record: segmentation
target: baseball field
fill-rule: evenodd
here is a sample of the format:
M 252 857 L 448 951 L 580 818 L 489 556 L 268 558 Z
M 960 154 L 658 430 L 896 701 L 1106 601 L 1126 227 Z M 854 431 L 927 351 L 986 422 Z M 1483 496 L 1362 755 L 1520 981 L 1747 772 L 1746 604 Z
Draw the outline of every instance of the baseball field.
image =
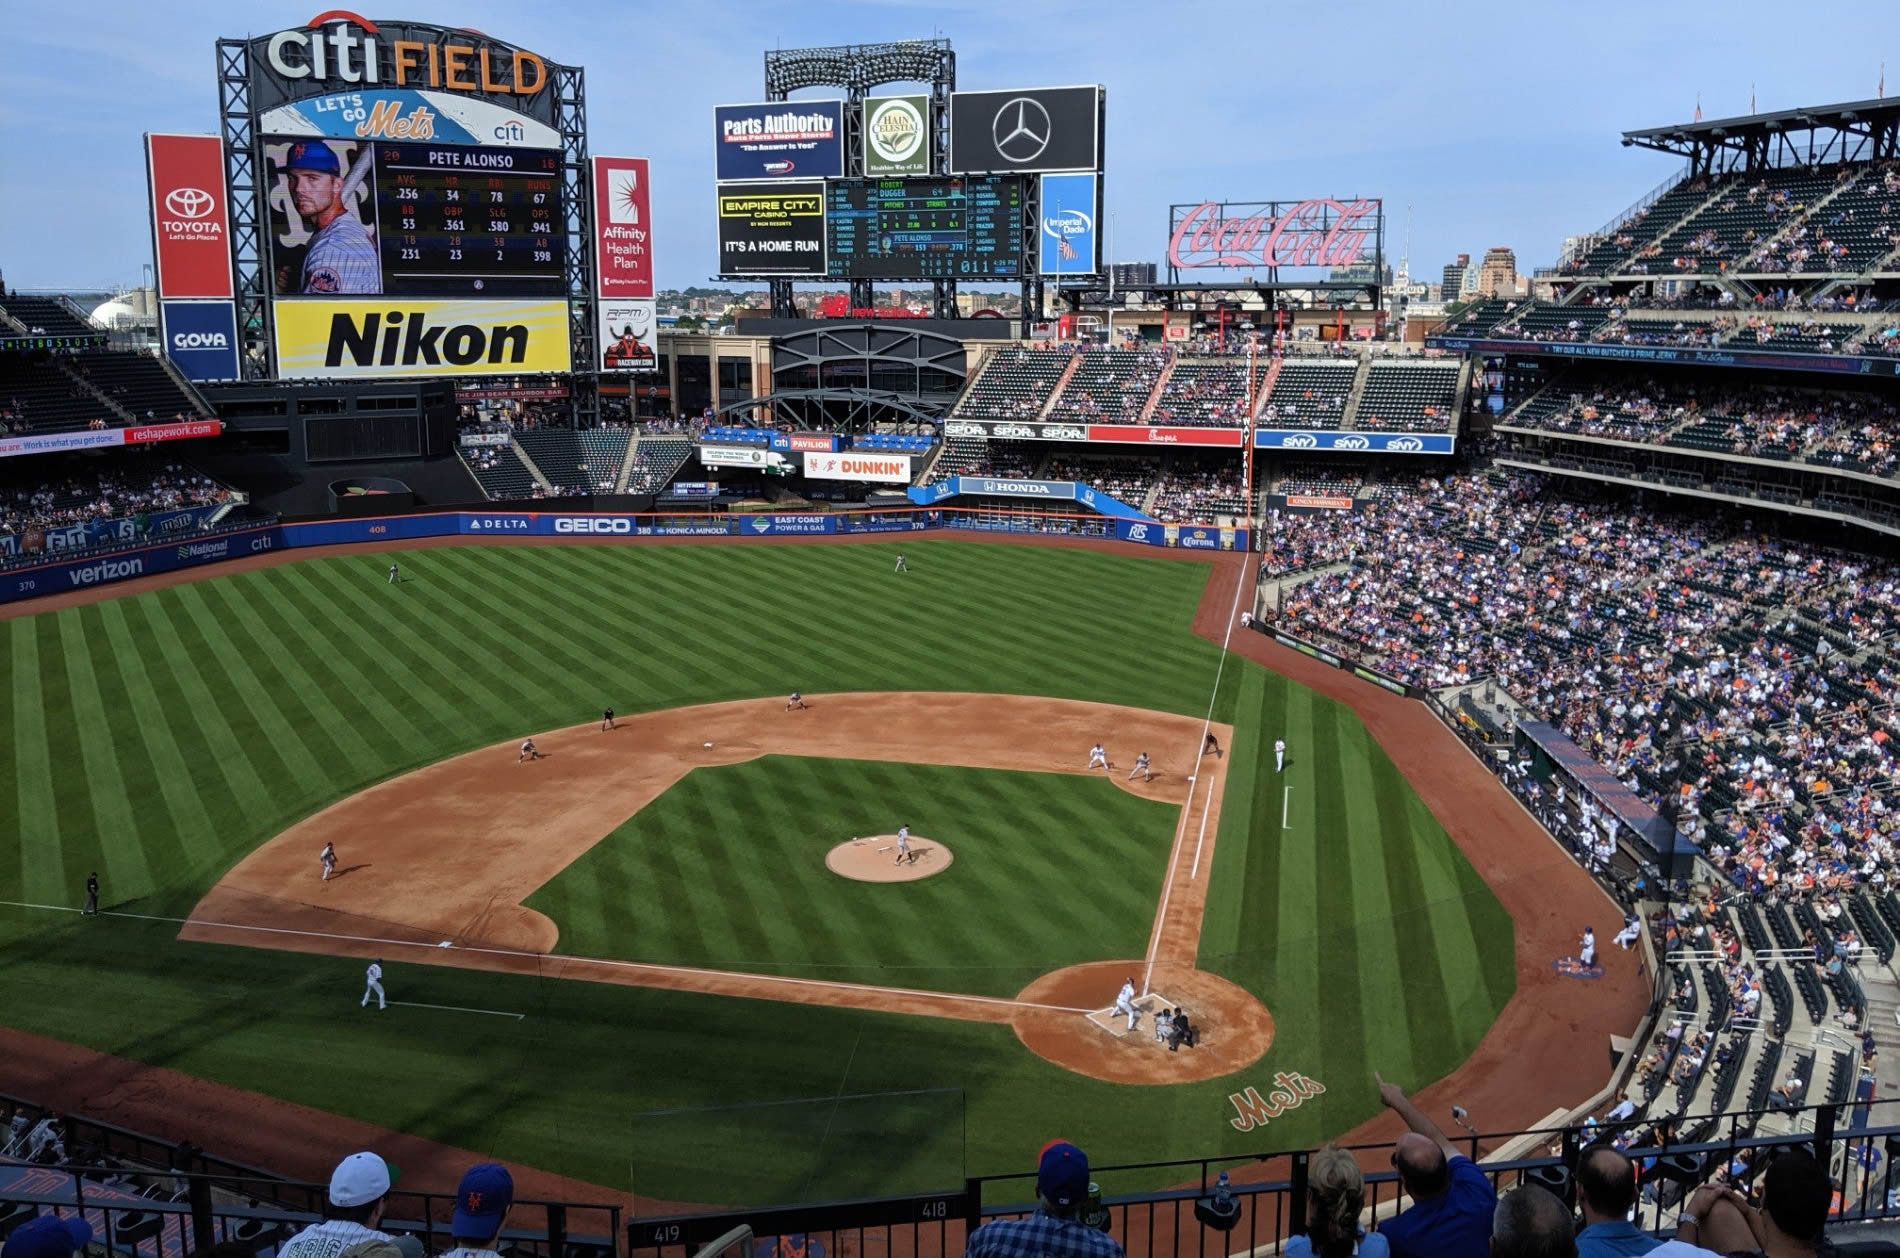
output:
M 0 1018 L 10 1029 L 292 1104 L 280 1112 L 367 1125 L 646 1199 L 740 1203 L 936 1188 L 968 1175 L 1014 1171 L 1053 1133 L 1081 1142 L 1098 1164 L 1295 1147 L 1351 1130 L 1378 1110 L 1371 1071 L 1422 1086 L 1466 1063 L 1541 958 L 1518 955 L 1546 914 L 1499 898 L 1387 750 L 1420 741 L 1371 731 L 1351 706 L 1221 645 L 1239 567 L 1094 549 L 935 541 L 906 543 L 911 572 L 895 575 L 890 544 L 453 546 L 396 552 L 405 580 L 387 583 L 388 551 L 303 558 L 6 620 L 2 664 L 0 859 Z M 1200 1015 L 1206 1039 L 1175 1054 L 1104 1016 L 1124 975 Z M 16 1065 L 0 1068 L 0 1091 L 37 1087 L 118 1115 L 136 1100 Z M 826 858 L 856 838 L 858 861 L 904 874 L 897 882 L 840 876 Z M 897 866 L 889 837 L 902 825 L 929 845 L 923 865 Z M 360 1006 L 369 958 L 383 958 L 389 1009 Z M 1294 1098 L 1247 1117 L 1246 1089 Z M 1104 742 L 1116 771 L 1083 771 L 1093 741 Z M 1124 777 L 1139 750 L 1153 755 L 1154 781 Z M 334 841 L 339 874 L 320 880 L 317 852 Z M 78 913 L 94 870 L 104 913 Z M 1553 850 L 1523 848 L 1525 870 L 1550 868 Z M 516 763 L 530 734 L 547 758 Z M 1200 755 L 1209 728 L 1225 754 Z

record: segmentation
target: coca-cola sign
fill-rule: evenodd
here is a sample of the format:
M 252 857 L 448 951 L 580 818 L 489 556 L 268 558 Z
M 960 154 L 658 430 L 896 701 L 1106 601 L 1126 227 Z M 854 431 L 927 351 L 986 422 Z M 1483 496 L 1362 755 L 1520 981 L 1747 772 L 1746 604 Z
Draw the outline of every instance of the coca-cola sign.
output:
M 1341 200 L 1322 198 L 1298 202 L 1230 203 L 1206 202 L 1172 207 L 1168 259 L 1173 268 L 1345 267 L 1360 261 L 1370 242 L 1374 253 L 1379 253 L 1382 234 L 1382 202 L 1374 199 Z

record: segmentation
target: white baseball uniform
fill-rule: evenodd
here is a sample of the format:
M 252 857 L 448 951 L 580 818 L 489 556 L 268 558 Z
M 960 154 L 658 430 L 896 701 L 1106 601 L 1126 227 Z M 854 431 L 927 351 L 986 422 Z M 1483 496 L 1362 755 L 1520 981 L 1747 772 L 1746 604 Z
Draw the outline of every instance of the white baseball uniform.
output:
M 397 583 L 399 579 L 399 572 L 398 565 L 392 564 L 388 571 L 388 583 Z
M 1283 771 L 1286 746 L 1284 740 L 1275 740 L 1274 749 L 1276 761 L 1276 771 Z
M 1140 753 L 1127 779 L 1132 781 L 1137 774 L 1145 774 L 1145 780 L 1152 780 L 1152 772 L 1150 766 L 1150 759 L 1147 753 Z
M 1596 956 L 1596 944 L 1592 928 L 1586 927 L 1581 944 L 1580 955 L 1581 962 L 1586 966 L 1595 964 Z
M 366 228 L 350 211 L 337 215 L 315 233 L 309 243 L 301 278 L 300 291 L 304 293 L 380 293 L 382 289 L 380 262 L 376 247 L 371 241 Z
M 1125 1013 L 1128 1019 L 1127 1029 L 1132 1030 L 1136 1025 L 1139 1016 L 1134 1004 L 1135 988 L 1132 981 L 1125 981 L 1119 991 L 1114 1008 L 1115 1013 Z
M 902 863 L 910 854 L 908 826 L 900 826 L 896 839 L 897 863 Z
M 379 1010 L 386 1008 L 385 993 L 381 981 L 383 971 L 380 963 L 372 962 L 366 969 L 366 989 L 361 1002 L 361 1007 L 366 1007 L 370 997 L 373 993 L 378 1001 Z
M 1088 768 L 1093 769 L 1099 767 L 1107 769 L 1108 765 L 1104 748 L 1098 743 L 1091 748 Z

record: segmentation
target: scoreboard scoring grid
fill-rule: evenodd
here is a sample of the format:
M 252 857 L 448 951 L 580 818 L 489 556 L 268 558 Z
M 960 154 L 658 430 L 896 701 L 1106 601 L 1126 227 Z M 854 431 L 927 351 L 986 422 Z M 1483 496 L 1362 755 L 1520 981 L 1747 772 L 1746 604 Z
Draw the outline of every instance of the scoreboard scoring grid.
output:
M 1017 175 L 830 180 L 826 186 L 826 233 L 829 276 L 847 279 L 915 279 L 1014 278 L 1023 274 L 1024 180 Z
M 377 144 L 375 180 L 378 221 L 385 225 L 382 252 L 385 292 L 409 295 L 451 295 L 472 291 L 488 295 L 562 295 L 567 242 L 560 206 L 562 154 L 555 151 Z

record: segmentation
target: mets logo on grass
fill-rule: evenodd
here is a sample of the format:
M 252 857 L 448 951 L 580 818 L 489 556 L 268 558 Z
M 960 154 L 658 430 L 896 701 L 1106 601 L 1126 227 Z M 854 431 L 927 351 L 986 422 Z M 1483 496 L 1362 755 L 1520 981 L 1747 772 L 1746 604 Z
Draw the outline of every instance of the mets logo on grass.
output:
M 1297 1072 L 1279 1072 L 1274 1077 L 1275 1086 L 1264 1097 L 1255 1086 L 1249 1086 L 1242 1092 L 1229 1094 L 1228 1099 L 1237 1113 L 1227 1121 L 1235 1130 L 1244 1132 L 1268 1125 L 1269 1121 L 1299 1107 L 1307 1099 L 1325 1093 L 1323 1085 Z
M 277 302 L 274 307 L 275 337 L 280 377 L 348 379 L 385 377 L 506 375 L 567 372 L 571 366 L 567 307 L 563 301 L 460 300 L 452 301 L 363 300 Z

